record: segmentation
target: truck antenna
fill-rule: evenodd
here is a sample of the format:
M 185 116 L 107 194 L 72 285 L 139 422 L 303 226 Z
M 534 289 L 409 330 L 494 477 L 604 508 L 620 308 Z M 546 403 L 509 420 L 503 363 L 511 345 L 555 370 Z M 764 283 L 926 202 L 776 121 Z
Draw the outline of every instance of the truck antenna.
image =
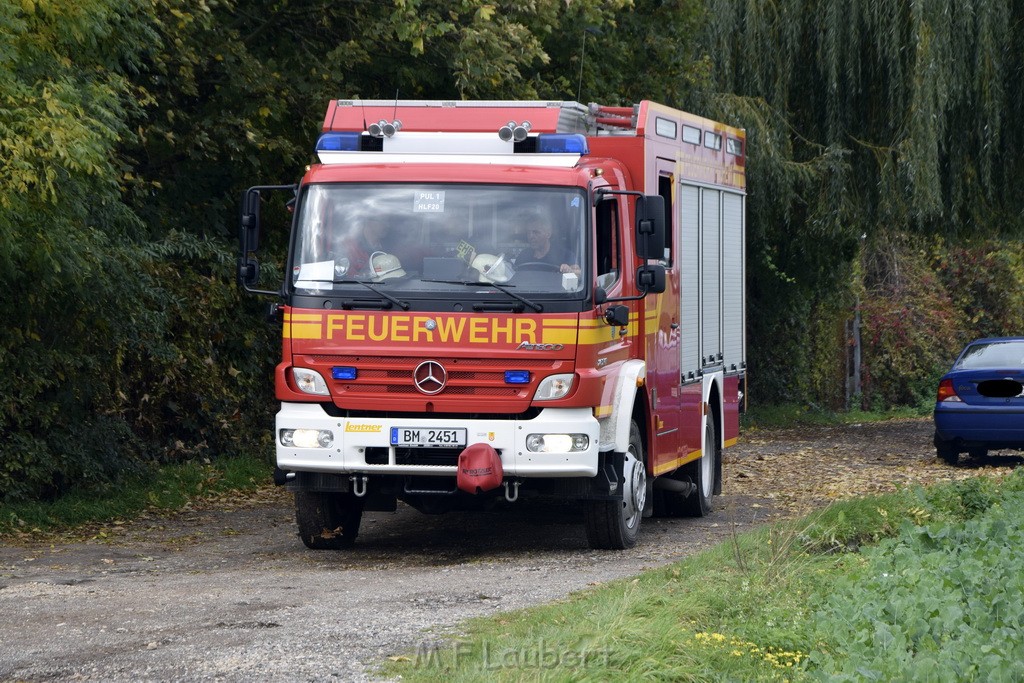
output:
M 585 61 L 585 55 L 586 37 L 588 33 L 596 36 L 601 34 L 601 32 L 597 27 L 591 26 L 587 26 L 583 31 L 580 64 L 579 82 L 578 87 L 577 102 L 580 101 L 582 89 L 583 69 Z

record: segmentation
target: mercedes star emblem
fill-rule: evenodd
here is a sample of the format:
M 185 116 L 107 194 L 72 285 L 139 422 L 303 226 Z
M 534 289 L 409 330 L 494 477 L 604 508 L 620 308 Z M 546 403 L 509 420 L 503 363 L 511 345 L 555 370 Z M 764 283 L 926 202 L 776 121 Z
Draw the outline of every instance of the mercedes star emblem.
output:
M 428 395 L 436 394 L 443 390 L 446 384 L 447 378 L 447 372 L 443 366 L 437 361 L 430 360 L 423 362 L 417 366 L 413 373 L 413 378 L 417 389 L 421 392 Z

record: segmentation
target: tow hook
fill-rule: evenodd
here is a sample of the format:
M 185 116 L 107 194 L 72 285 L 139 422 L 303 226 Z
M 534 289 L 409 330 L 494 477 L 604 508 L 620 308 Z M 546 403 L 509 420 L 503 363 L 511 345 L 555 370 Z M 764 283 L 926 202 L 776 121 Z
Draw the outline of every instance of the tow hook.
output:
M 278 486 L 282 486 L 296 479 L 296 473 L 294 472 L 286 471 L 279 468 L 275 467 L 273 478 L 274 484 Z
M 361 476 L 353 475 L 349 478 L 352 484 L 352 492 L 355 496 L 360 498 L 365 496 L 367 492 L 368 478 L 365 474 Z
M 503 482 L 505 490 L 505 497 L 508 502 L 516 502 L 518 498 L 518 490 L 521 483 L 517 480 L 512 481 L 507 481 Z M 512 487 L 510 492 L 510 483 Z

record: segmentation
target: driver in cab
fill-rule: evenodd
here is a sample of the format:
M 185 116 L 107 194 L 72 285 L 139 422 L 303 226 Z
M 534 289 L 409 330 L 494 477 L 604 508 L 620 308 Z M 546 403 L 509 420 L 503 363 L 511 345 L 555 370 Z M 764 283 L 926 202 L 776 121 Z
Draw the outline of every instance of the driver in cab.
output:
M 573 264 L 573 259 L 567 249 L 555 247 L 552 242 L 553 229 L 549 218 L 540 212 L 529 212 L 521 216 L 519 223 L 525 229 L 527 245 L 512 262 L 519 268 L 527 267 L 531 264 L 545 264 L 551 266 L 553 271 L 580 274 L 580 266 Z

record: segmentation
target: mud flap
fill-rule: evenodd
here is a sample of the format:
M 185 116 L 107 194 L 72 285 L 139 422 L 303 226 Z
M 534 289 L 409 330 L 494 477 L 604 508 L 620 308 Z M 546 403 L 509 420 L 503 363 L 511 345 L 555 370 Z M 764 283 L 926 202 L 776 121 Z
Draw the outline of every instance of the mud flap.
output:
M 477 494 L 497 488 L 503 483 L 503 470 L 500 457 L 496 450 L 488 444 L 478 443 L 469 446 L 459 454 L 457 478 L 457 488 L 471 494 Z

